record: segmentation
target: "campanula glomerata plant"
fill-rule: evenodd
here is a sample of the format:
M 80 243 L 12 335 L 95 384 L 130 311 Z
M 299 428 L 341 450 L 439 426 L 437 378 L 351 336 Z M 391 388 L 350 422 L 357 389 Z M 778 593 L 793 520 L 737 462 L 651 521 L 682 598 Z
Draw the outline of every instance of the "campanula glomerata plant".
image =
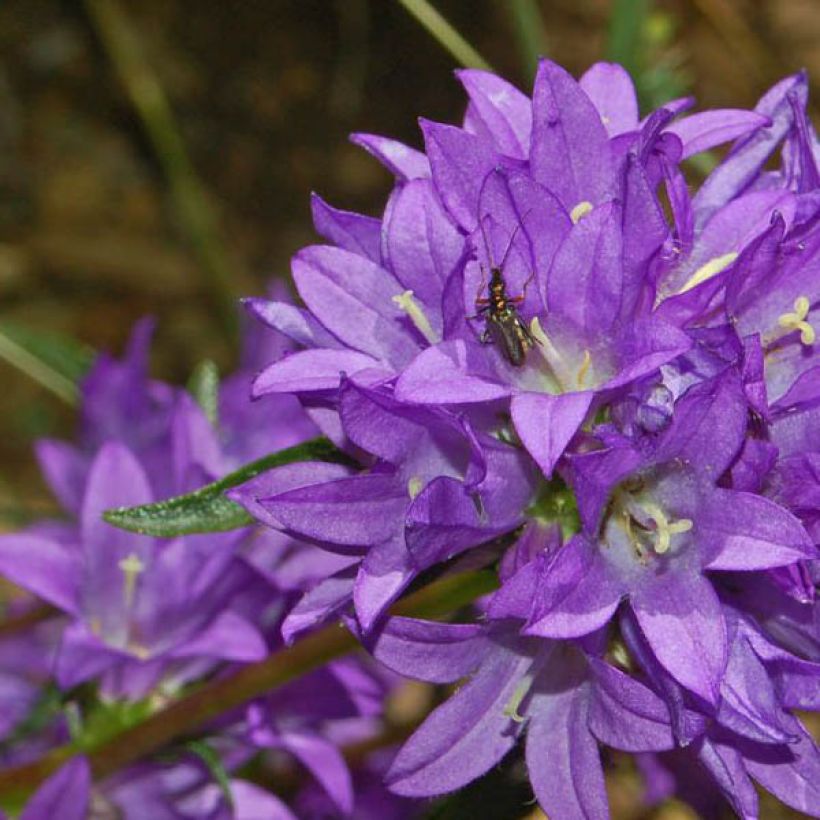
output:
M 459 126 L 420 120 L 424 152 L 383 137 L 357 133 L 351 138 L 389 169 L 396 180 L 382 215 L 364 216 L 312 199 L 316 231 L 325 241 L 297 252 L 291 274 L 298 298 L 248 298 L 248 354 L 241 370 L 205 401 L 147 377 L 145 328 L 139 328 L 124 362 L 102 359 L 85 382 L 81 430 L 76 443 L 41 442 L 38 458 L 66 516 L 0 539 L 0 572 L 55 609 L 49 623 L 30 628 L 39 649 L 16 669 L 0 656 L 12 720 L 0 723 L 8 766 L 19 766 L 73 739 L 70 762 L 39 787 L 22 817 L 35 820 L 59 800 L 80 818 L 99 800 L 136 819 L 139 805 L 156 806 L 154 817 L 412 817 L 518 755 L 540 808 L 554 820 L 609 817 L 601 750 L 633 754 L 650 803 L 675 795 L 710 817 L 728 804 L 742 819 L 759 817 L 758 786 L 807 815 L 820 816 L 820 752 L 799 714 L 820 708 L 820 638 L 816 586 L 820 578 L 820 145 L 807 115 L 807 77 L 792 75 L 771 88 L 753 109 L 692 112 L 693 100 L 679 99 L 641 117 L 632 80 L 618 64 L 596 63 L 577 81 L 558 65 L 542 60 L 530 96 L 485 70 L 458 72 L 469 101 Z M 114 774 L 99 758 L 105 740 L 55 714 L 17 747 L 11 740 L 42 688 L 70 691 L 89 686 L 101 708 L 140 709 L 122 729 L 122 743 L 168 711 L 166 743 L 196 733 L 210 754 L 129 760 Z M 392 699 L 408 677 L 446 688 L 408 737 L 379 742 Z M 247 676 L 275 658 L 299 658 L 304 676 L 270 692 Z M 198 719 L 179 717 L 204 680 L 220 694 L 245 686 L 223 711 Z M 365 651 L 348 659 L 303 649 L 338 638 L 340 620 Z M 725 156 L 697 188 L 685 159 L 726 144 Z M 425 593 L 481 576 L 481 589 L 412 609 Z M 292 786 L 294 759 L 314 775 Z M 277 777 L 290 786 L 275 797 Z

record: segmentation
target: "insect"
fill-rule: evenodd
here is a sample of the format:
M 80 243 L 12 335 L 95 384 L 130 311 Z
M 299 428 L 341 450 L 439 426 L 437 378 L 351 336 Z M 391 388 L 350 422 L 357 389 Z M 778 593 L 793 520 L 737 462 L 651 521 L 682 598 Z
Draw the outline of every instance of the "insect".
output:
M 477 317 L 482 315 L 486 316 L 486 326 L 480 338 L 483 344 L 493 343 L 513 366 L 518 367 L 523 365 L 528 350 L 538 343 L 522 319 L 516 306 L 524 301 L 528 284 L 534 276 L 534 272 L 525 283 L 522 294 L 515 296 L 508 296 L 502 271 L 518 230 L 517 226 L 512 235 L 500 265 L 495 265 L 491 257 L 491 272 L 487 297 L 480 296 L 486 283 L 483 277 L 475 300 Z M 484 234 L 485 246 L 490 247 Z

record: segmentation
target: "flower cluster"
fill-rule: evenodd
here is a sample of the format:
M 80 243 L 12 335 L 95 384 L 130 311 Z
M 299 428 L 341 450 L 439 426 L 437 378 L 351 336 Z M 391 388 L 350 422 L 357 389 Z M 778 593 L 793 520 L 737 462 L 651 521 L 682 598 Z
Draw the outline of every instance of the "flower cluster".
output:
M 727 803 L 743 819 L 759 816 L 757 783 L 796 810 L 820 817 L 820 751 L 796 713 L 820 709 L 820 340 L 820 145 L 807 116 L 807 80 L 801 73 L 779 82 L 751 110 L 689 112 L 692 99 L 674 100 L 641 120 L 633 83 L 621 66 L 597 63 L 578 81 L 546 59 L 539 66 L 531 98 L 487 71 L 458 72 L 470 101 L 461 127 L 421 120 L 425 153 L 373 134 L 352 137 L 395 175 L 395 185 L 381 219 L 312 202 L 316 231 L 329 242 L 298 251 L 291 269 L 302 307 L 283 297 L 246 299 L 245 308 L 259 320 L 242 369 L 200 406 L 189 394 L 147 378 L 148 325 L 138 327 L 124 362 L 102 359 L 85 382 L 80 444 L 41 442 L 39 461 L 66 516 L 0 538 L 0 573 L 62 613 L 36 628 L 39 649 L 23 657 L 24 675 L 5 662 L 15 648 L 0 640 L 0 740 L 11 736 L 34 702 L 51 663 L 61 691 L 93 682 L 101 702 L 149 704 L 175 699 L 191 683 L 255 661 L 340 618 L 372 656 L 335 660 L 223 717 L 207 728 L 228 782 L 216 785 L 199 757 L 139 763 L 91 788 L 88 762 L 76 757 L 42 786 L 22 817 L 37 820 L 60 801 L 83 818 L 95 802 L 131 817 L 405 817 L 418 811 L 416 801 L 456 791 L 512 756 L 523 754 L 533 793 L 548 817 L 608 818 L 601 747 L 634 755 L 650 802 L 676 794 L 707 817 Z M 320 434 L 344 455 L 336 460 L 290 461 L 230 489 L 226 496 L 259 523 L 235 530 L 162 539 L 121 531 L 102 520 L 102 511 L 190 492 L 252 460 Z M 399 676 L 454 687 L 398 750 L 386 741 L 352 773 L 340 748 L 374 739 Z M 396 615 L 391 606 L 410 588 L 470 570 L 492 575 L 496 586 L 449 622 Z M 262 786 L 283 771 L 283 751 L 314 775 L 287 804 Z M 695 192 L 683 161 L 726 143 L 731 147 Z M 67 735 L 61 716 L 7 760 L 26 760 Z
M 820 370 L 815 327 L 820 304 L 820 146 L 806 115 L 807 83 L 801 74 L 782 80 L 751 111 L 723 110 L 686 115 L 692 100 L 676 100 L 640 120 L 632 81 L 618 65 L 596 64 L 577 82 L 557 65 L 541 62 L 531 99 L 492 73 L 458 72 L 470 100 L 461 127 L 421 120 L 426 154 L 387 139 L 359 134 L 352 138 L 393 171 L 397 181 L 381 220 L 340 211 L 314 198 L 315 229 L 332 244 L 307 247 L 293 259 L 293 279 L 305 309 L 277 301 L 249 300 L 248 309 L 303 348 L 272 363 L 254 381 L 254 396 L 296 395 L 327 436 L 357 459 L 361 469 L 305 463 L 270 472 L 231 494 L 263 523 L 349 558 L 350 564 L 312 589 L 285 619 L 286 635 L 349 610 L 374 656 L 399 673 L 437 683 L 469 681 L 431 715 L 404 746 L 386 776 L 398 794 L 419 797 L 449 793 L 486 772 L 524 737 L 530 783 L 549 817 L 607 817 L 599 745 L 638 754 L 653 796 L 676 791 L 704 802 L 720 792 L 743 818 L 758 816 L 754 780 L 801 812 L 819 812 L 820 753 L 793 711 L 820 707 L 820 649 L 815 599 L 820 513 Z M 476 621 L 449 625 L 387 616 L 387 607 L 419 574 L 466 564 L 497 566 L 499 589 L 478 607 Z M 680 164 L 689 157 L 729 141 L 731 149 L 694 194 Z

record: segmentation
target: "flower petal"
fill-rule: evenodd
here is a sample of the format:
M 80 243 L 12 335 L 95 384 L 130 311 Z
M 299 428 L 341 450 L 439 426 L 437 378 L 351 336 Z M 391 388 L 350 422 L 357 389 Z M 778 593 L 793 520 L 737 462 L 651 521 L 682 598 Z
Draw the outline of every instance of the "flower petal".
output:
M 311 197 L 311 207 L 314 225 L 320 235 L 338 247 L 364 256 L 377 264 L 381 264 L 381 224 L 380 220 L 355 213 L 334 208 L 314 193 Z
M 639 586 L 632 593 L 630 601 L 639 624 L 657 659 L 676 680 L 711 704 L 718 704 L 720 696 L 720 683 L 726 667 L 728 654 L 726 628 L 719 600 L 710 583 L 701 576 L 691 572 L 691 568 L 683 567 L 681 572 L 672 572 L 656 575 L 651 581 Z
M 630 752 L 657 751 L 675 748 L 675 741 L 671 728 L 668 708 L 660 698 L 645 685 L 602 661 L 590 657 L 589 662 L 595 676 L 596 685 L 592 689 L 589 710 L 589 727 L 599 741 L 610 747 Z
M 527 726 L 526 757 L 529 778 L 539 804 L 549 817 L 571 820 L 608 820 L 609 816 L 604 780 L 597 742 L 588 728 L 587 707 L 585 693 L 572 689 L 558 694 L 534 695 L 527 711 L 531 716 Z
M 740 138 L 763 127 L 771 125 L 770 118 L 757 112 L 740 109 L 714 109 L 691 115 L 668 125 L 664 131 L 674 133 L 681 141 L 683 146 L 682 160 L 726 142 Z
M 471 232 L 477 224 L 479 193 L 484 179 L 490 171 L 499 164 L 501 158 L 487 141 L 456 127 L 441 124 L 422 119 L 420 123 L 424 135 L 426 149 L 430 162 L 436 189 L 446 208 L 461 227 Z
M 430 165 L 428 159 L 423 153 L 392 139 L 376 135 L 361 133 L 355 133 L 350 136 L 351 142 L 367 151 L 384 165 L 398 178 L 404 181 L 420 178 L 430 178 Z
M 511 387 L 495 379 L 484 352 L 475 344 L 460 339 L 436 345 L 425 350 L 410 364 L 400 376 L 395 389 L 396 398 L 403 402 L 426 404 L 464 404 L 488 402 L 511 395 Z
M 199 632 L 191 639 L 174 648 L 168 655 L 175 658 L 215 658 L 229 661 L 250 662 L 260 660 L 266 656 L 267 648 L 264 640 L 257 627 L 237 613 L 227 610 L 222 612 L 205 628 Z
M 400 750 L 386 776 L 388 787 L 399 795 L 418 797 L 441 794 L 460 788 L 489 770 L 514 746 L 521 728 L 504 711 L 532 660 L 528 657 L 523 657 L 499 646 L 487 660 L 473 679 L 432 712 Z
M 348 815 L 353 811 L 354 799 L 353 787 L 350 772 L 342 755 L 333 743 L 317 735 L 305 732 L 285 731 L 280 738 L 281 746 L 293 754 L 314 776 L 343 814 Z
M 252 388 L 252 398 L 259 398 L 270 393 L 306 393 L 333 390 L 338 389 L 343 375 L 352 375 L 381 366 L 378 360 L 366 354 L 351 350 L 317 349 L 296 352 L 267 367 L 255 378 Z
M 612 192 L 614 185 L 612 157 L 607 134 L 598 112 L 592 102 L 575 80 L 561 67 L 547 60 L 540 60 L 533 95 L 533 130 L 530 162 L 535 180 L 557 196 L 569 213 L 580 203 L 588 201 L 595 205 L 599 204 Z
M 818 557 L 817 549 L 801 523 L 793 514 L 769 499 L 750 493 L 716 488 L 703 500 L 702 511 L 698 516 L 698 528 L 704 528 L 699 540 L 707 547 L 704 569 L 750 571 L 788 565 L 803 559 L 814 559 Z
M 87 757 L 78 756 L 70 759 L 45 781 L 28 803 L 20 816 L 20 820 L 54 820 L 58 817 L 62 820 L 86 820 L 91 796 L 91 772 Z
M 402 617 L 390 617 L 378 632 L 371 647 L 374 657 L 389 668 L 404 676 L 434 683 L 452 683 L 473 673 L 480 664 L 488 648 L 484 626 L 477 624 L 458 624 L 442 623 Z
M 621 66 L 615 63 L 598 62 L 592 65 L 579 80 L 579 84 L 597 110 L 609 136 L 613 137 L 622 133 L 639 130 L 639 112 L 636 91 L 629 73 Z
M 468 69 L 455 72 L 469 95 L 473 112 L 485 132 L 491 137 L 499 152 L 523 160 L 528 159 L 532 124 L 532 106 L 530 100 L 519 90 L 493 73 L 476 69 Z
M 16 534 L 0 535 L 0 575 L 69 613 L 76 614 L 79 607 L 79 585 L 82 573 L 81 558 L 67 546 L 42 537 L 22 533 Z
M 557 462 L 585 419 L 593 398 L 593 393 L 584 391 L 555 395 L 540 393 L 521 393 L 514 396 L 511 403 L 511 414 L 515 428 L 523 444 L 536 461 L 546 477 L 550 477 Z

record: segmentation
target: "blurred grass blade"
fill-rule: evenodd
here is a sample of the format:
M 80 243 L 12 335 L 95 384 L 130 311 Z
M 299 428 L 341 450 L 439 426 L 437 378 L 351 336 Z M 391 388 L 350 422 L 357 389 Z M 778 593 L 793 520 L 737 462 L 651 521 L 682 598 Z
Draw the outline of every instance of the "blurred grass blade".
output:
M 216 750 L 209 744 L 201 740 L 194 740 L 184 744 L 187 749 L 201 759 L 217 784 L 228 807 L 233 811 L 234 805 L 230 777 Z
M 0 358 L 19 370 L 71 406 L 76 405 L 78 397 L 77 381 L 85 375 L 93 359 L 93 351 L 75 340 L 55 334 L 36 331 L 13 322 L 3 321 L 0 325 Z
M 491 66 L 453 27 L 427 0 L 398 0 L 405 8 L 439 43 L 446 50 L 463 66 L 469 68 L 477 68 L 492 71 Z
M 547 46 L 544 23 L 537 0 L 509 0 L 509 9 L 519 46 L 519 54 L 523 70 L 528 80 L 532 80 L 535 75 L 539 58 L 547 54 Z
M 651 0 L 614 0 L 611 13 L 607 54 L 608 59 L 621 64 L 636 80 L 640 76 L 644 63 L 643 46 L 643 36 L 647 18 L 651 5 Z
M 145 130 L 168 181 L 172 200 L 181 225 L 196 256 L 205 281 L 207 297 L 230 342 L 236 346 L 238 331 L 238 317 L 233 287 L 242 287 L 242 273 L 236 261 L 229 255 L 220 235 L 216 213 L 204 187 L 191 161 L 165 92 L 157 76 L 146 59 L 141 37 L 118 0 L 84 0 L 87 12 Z
M 319 437 L 261 458 L 220 479 L 193 492 L 164 501 L 133 507 L 123 507 L 104 511 L 103 519 L 124 530 L 160 537 L 173 537 L 186 534 L 227 531 L 247 526 L 255 521 L 244 508 L 224 496 L 226 490 L 240 485 L 262 473 L 277 467 L 300 461 L 316 460 L 348 464 L 350 459 L 325 438 Z
M 204 412 L 212 427 L 217 428 L 219 421 L 219 373 L 217 365 L 211 360 L 204 360 L 195 367 L 187 384 L 187 389 Z

